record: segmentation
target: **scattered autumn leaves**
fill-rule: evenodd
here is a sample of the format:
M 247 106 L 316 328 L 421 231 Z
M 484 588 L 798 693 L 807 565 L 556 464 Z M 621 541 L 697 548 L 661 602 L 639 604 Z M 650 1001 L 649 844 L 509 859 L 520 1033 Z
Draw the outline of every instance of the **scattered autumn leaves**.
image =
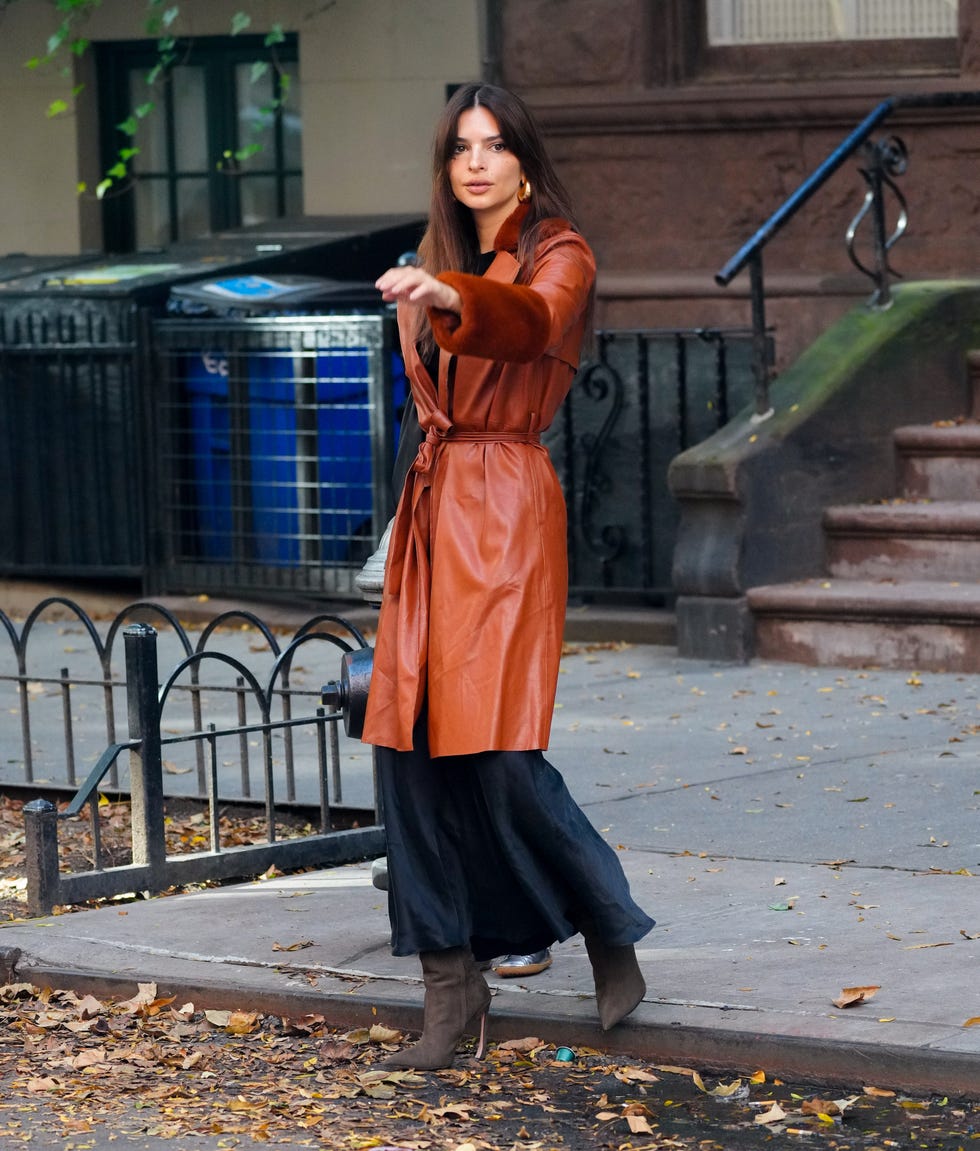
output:
M 957 1104 L 945 1099 L 909 1099 L 870 1085 L 839 1097 L 784 1084 L 760 1071 L 746 1077 L 713 1079 L 690 1067 L 635 1062 L 621 1065 L 598 1051 L 578 1048 L 572 1062 L 556 1062 L 554 1046 L 531 1037 L 497 1043 L 482 1064 L 461 1053 L 454 1068 L 427 1074 L 377 1067 L 380 1058 L 405 1040 L 400 1032 L 378 1023 L 344 1032 L 329 1028 L 321 1015 L 286 1019 L 240 1010 L 201 1010 L 142 983 L 128 1000 L 114 1003 L 69 991 L 41 990 L 21 982 L 0 987 L 0 1138 L 7 1147 L 30 1141 L 37 1132 L 53 1133 L 82 1147 L 104 1126 L 120 1139 L 216 1137 L 230 1149 L 246 1138 L 260 1143 L 359 1149 L 388 1147 L 404 1151 L 532 1151 L 641 1148 L 710 1151 L 771 1147 L 778 1134 L 830 1136 L 833 1149 L 906 1146 L 911 1122 L 921 1137 L 929 1127 L 958 1138 L 980 1121 L 980 1102 Z

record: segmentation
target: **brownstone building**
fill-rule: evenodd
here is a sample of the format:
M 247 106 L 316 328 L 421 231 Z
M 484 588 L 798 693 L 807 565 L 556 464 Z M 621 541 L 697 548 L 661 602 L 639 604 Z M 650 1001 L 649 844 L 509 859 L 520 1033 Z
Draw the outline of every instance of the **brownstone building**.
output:
M 139 5 L 105 0 L 73 34 L 91 40 L 89 50 L 25 73 L 24 61 L 39 53 L 60 22 L 52 4 L 0 4 L 0 95 L 3 99 L 0 252 L 62 255 L 159 252 L 169 244 L 287 216 L 423 215 L 427 207 L 430 129 L 451 85 L 483 77 L 518 90 L 536 111 L 599 263 L 597 322 L 605 330 L 727 327 L 749 323 L 749 276 L 743 271 L 727 288 L 717 285 L 716 272 L 885 99 L 903 97 L 867 138 L 897 137 L 895 156 L 908 155 L 886 190 L 887 228 L 898 227 L 901 198 L 907 205 L 909 228 L 889 257 L 905 281 L 973 281 L 980 263 L 980 192 L 976 178 L 980 112 L 980 0 L 333 0 L 183 0 L 165 87 L 146 88 L 160 54 Z M 820 518 L 833 502 L 884 498 L 895 491 L 892 436 L 896 425 L 955 417 L 969 407 L 963 350 L 980 337 L 969 292 L 931 292 L 949 303 L 900 305 L 870 334 L 869 312 L 854 312 L 847 348 L 817 350 L 798 372 L 799 355 L 871 295 L 872 285 L 849 261 L 844 236 L 865 200 L 867 157 L 855 147 L 764 250 L 764 285 L 779 379 L 772 397 L 773 420 L 755 425 L 748 410 L 670 469 L 681 518 L 674 570 L 681 650 L 743 658 L 754 649 L 748 594 L 759 585 L 818 573 L 825 559 Z M 127 171 L 96 192 L 130 138 L 119 126 L 148 101 L 155 110 L 141 127 L 140 152 Z M 890 357 L 865 356 L 844 381 L 835 365 L 888 330 L 895 336 Z M 865 265 L 873 263 L 867 218 L 854 235 L 854 253 Z M 254 66 L 273 34 L 272 70 Z M 922 312 L 920 331 L 902 309 Z

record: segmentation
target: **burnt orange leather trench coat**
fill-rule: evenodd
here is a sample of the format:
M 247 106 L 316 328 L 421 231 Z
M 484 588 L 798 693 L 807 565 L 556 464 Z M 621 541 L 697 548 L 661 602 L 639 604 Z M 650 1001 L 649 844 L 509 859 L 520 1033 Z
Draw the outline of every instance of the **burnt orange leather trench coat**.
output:
M 498 233 L 495 258 L 483 276 L 443 273 L 462 298 L 461 314 L 431 310 L 429 315 L 440 350 L 438 380 L 430 378 L 410 337 L 406 314 L 399 315 L 403 355 L 425 438 L 406 480 L 391 535 L 363 740 L 402 751 L 412 749 L 414 725 L 425 705 L 431 756 L 546 748 L 550 735 L 567 597 L 566 510 L 560 484 L 539 434 L 551 424 L 577 369 L 595 271 L 593 256 L 584 240 L 562 221 L 548 221 L 536 250 L 533 277 L 528 284 L 515 284 L 520 269 L 514 254 L 522 209 Z

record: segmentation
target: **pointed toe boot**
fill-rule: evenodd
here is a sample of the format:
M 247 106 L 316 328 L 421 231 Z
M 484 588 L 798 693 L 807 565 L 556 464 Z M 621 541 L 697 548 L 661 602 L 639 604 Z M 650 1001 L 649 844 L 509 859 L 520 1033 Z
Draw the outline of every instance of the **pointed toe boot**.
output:
M 451 1066 L 460 1040 L 469 1029 L 478 1026 L 478 1042 L 475 1058 L 483 1058 L 486 1046 L 486 1021 L 491 999 L 489 988 L 469 949 L 456 948 L 420 953 L 425 989 L 423 1032 L 417 1044 L 388 1058 L 378 1065 L 382 1068 L 432 1070 Z
M 611 946 L 589 931 L 585 936 L 586 947 L 593 971 L 598 1012 L 603 1030 L 608 1032 L 639 1005 L 647 990 L 636 957 L 633 944 L 622 946 Z

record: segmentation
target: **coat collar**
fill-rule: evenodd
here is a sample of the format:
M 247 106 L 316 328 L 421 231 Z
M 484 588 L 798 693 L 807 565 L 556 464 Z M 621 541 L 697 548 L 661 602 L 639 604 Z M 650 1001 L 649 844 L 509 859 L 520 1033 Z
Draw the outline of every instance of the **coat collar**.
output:
M 516 252 L 523 223 L 529 211 L 529 205 L 525 203 L 519 203 L 513 212 L 508 216 L 499 229 L 493 243 L 493 249 L 498 252 L 505 251 L 512 253 Z

